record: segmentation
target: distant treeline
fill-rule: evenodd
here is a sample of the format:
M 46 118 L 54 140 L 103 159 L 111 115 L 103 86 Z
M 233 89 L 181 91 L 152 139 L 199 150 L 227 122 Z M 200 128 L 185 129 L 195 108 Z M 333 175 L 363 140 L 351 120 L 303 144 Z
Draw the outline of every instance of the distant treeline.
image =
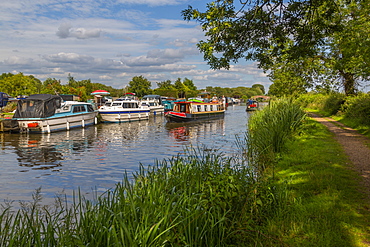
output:
M 4 92 L 13 97 L 23 95 L 27 95 L 43 93 L 58 94 L 70 94 L 79 96 L 84 101 L 93 97 L 89 94 L 96 90 L 105 90 L 109 92 L 111 97 L 119 97 L 123 95 L 127 92 L 133 92 L 139 97 L 149 94 L 156 94 L 164 96 L 179 98 L 185 98 L 194 97 L 200 92 L 205 91 L 220 96 L 240 98 L 246 99 L 256 95 L 264 95 L 265 91 L 264 86 L 260 84 L 255 84 L 251 87 L 222 88 L 220 87 L 207 87 L 202 89 L 198 89 L 191 80 L 187 78 L 183 79 L 179 78 L 173 83 L 169 80 L 160 82 L 156 82 L 158 88 L 152 89 L 152 82 L 141 76 L 134 76 L 128 85 L 118 89 L 99 83 L 93 83 L 90 79 L 77 81 L 70 74 L 68 77 L 68 82 L 63 85 L 59 79 L 49 78 L 43 82 L 32 75 L 25 75 L 22 73 L 15 74 L 9 73 L 3 73 L 0 77 L 0 92 Z

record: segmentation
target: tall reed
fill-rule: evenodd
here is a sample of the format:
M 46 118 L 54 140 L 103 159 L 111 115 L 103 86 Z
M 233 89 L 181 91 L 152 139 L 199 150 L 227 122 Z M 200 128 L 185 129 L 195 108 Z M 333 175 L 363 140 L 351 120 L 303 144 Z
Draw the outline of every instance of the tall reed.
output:
M 286 142 L 297 132 L 306 116 L 304 112 L 298 104 L 294 103 L 293 99 L 286 98 L 271 101 L 269 105 L 262 110 L 254 113 L 248 121 L 247 146 L 249 160 L 251 165 L 257 166 L 258 170 L 263 170 L 267 164 L 269 164 L 273 162 L 276 156 L 276 154 L 282 151 Z

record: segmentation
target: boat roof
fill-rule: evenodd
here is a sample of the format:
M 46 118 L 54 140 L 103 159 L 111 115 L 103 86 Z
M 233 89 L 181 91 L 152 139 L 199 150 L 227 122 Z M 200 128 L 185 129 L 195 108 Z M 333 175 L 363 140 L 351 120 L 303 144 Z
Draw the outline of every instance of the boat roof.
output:
M 216 104 L 214 103 L 220 104 L 220 102 L 204 102 L 196 100 L 197 101 L 176 101 L 173 103 L 178 104 Z
M 159 95 L 146 95 L 142 97 L 145 98 L 155 98 L 158 99 L 162 97 Z
M 36 100 L 47 101 L 53 99 L 61 99 L 61 96 L 57 95 L 47 94 L 34 94 L 24 99 L 21 100 L 25 101 Z

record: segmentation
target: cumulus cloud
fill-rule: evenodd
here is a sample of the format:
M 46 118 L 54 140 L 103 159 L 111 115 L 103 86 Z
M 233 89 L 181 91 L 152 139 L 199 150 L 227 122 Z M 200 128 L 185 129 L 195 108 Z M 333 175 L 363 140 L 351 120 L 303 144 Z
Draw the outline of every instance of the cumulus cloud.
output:
M 74 53 L 68 53 L 60 52 L 60 53 L 48 55 L 44 56 L 44 59 L 50 62 L 59 63 L 74 63 L 78 64 L 85 63 L 89 63 L 94 60 L 94 58 L 90 56 L 86 55 L 82 55 Z
M 88 30 L 84 28 L 78 28 L 74 29 L 72 25 L 67 23 L 64 23 L 60 25 L 56 34 L 59 38 L 63 39 L 71 37 L 74 37 L 78 39 L 83 39 L 96 38 L 100 37 L 100 35 L 102 31 L 98 29 L 94 29 Z

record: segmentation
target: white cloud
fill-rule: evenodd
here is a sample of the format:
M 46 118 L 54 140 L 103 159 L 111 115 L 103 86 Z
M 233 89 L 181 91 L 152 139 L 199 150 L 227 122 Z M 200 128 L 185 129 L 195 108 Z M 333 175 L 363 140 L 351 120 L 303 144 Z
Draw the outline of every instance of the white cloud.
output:
M 81 55 L 74 53 L 69 53 L 59 52 L 61 53 L 44 56 L 44 58 L 48 61 L 55 63 L 71 63 L 78 64 L 85 63 L 89 63 L 94 60 L 94 58 L 90 56 L 85 55 Z
M 63 38 L 74 37 L 79 39 L 83 39 L 96 38 L 100 37 L 101 30 L 97 29 L 87 30 L 84 28 L 76 28 L 74 29 L 71 24 L 66 23 L 62 23 L 64 24 L 61 24 L 56 33 L 56 34 L 59 38 Z

